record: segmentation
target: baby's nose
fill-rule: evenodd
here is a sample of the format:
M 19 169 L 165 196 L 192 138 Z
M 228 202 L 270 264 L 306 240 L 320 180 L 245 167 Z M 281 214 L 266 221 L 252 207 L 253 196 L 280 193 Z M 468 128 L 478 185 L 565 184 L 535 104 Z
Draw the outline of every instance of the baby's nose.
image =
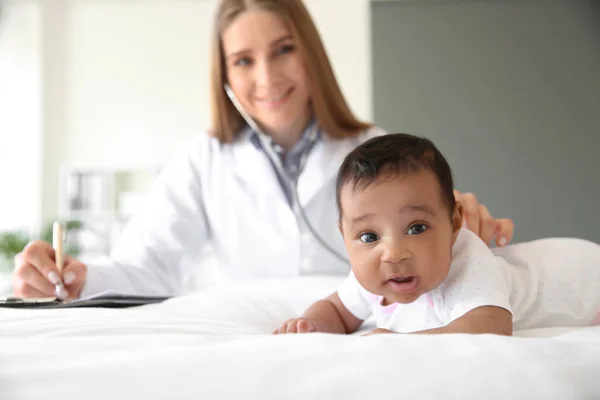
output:
M 393 263 L 395 264 L 400 263 L 410 258 L 411 253 L 407 247 L 397 240 L 392 240 L 387 244 L 383 253 L 382 260 L 387 263 Z

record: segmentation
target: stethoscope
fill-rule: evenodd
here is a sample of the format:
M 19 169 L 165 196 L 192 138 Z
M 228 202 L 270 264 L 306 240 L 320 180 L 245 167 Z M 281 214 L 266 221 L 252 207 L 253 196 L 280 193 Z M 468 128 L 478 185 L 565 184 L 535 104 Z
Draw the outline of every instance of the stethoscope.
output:
M 289 188 L 292 194 L 292 209 L 297 219 L 301 218 L 315 239 L 328 251 L 342 262 L 349 263 L 349 261 L 346 257 L 331 246 L 319 235 L 310 222 L 303 207 L 300 202 L 297 189 L 298 181 L 297 179 L 305 167 L 308 156 L 318 138 L 318 124 L 315 123 L 307 136 L 308 140 L 308 149 L 303 153 L 299 162 L 298 170 L 294 177 L 290 177 L 284 168 L 280 158 L 273 148 L 273 140 L 260 129 L 258 125 L 246 112 L 241 105 L 228 84 L 224 84 L 224 88 L 229 98 L 242 117 L 254 132 L 256 132 L 259 139 L 265 152 L 283 181 Z

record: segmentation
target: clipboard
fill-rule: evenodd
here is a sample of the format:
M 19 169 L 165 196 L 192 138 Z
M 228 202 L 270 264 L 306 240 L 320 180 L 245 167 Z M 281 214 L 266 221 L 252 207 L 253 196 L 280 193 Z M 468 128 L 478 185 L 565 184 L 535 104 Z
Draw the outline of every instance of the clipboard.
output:
M 171 298 L 168 296 L 152 296 L 128 295 L 108 292 L 82 299 L 64 300 L 53 298 L 28 299 L 15 297 L 0 297 L 0 308 L 27 309 L 57 309 L 80 308 L 126 308 L 159 303 Z

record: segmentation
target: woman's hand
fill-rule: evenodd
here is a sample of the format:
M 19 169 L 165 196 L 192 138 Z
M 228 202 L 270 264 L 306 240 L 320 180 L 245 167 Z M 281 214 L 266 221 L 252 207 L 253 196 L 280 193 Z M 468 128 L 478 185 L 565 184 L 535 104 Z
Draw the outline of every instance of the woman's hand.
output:
M 15 256 L 15 269 L 12 276 L 14 296 L 27 298 L 56 297 L 54 284 L 63 281 L 67 293 L 63 293 L 61 297 L 78 298 L 84 284 L 87 273 L 87 266 L 66 254 L 63 269 L 63 276 L 61 277 L 56 266 L 54 248 L 44 241 L 36 241 L 28 244 L 23 251 Z
M 291 319 L 283 323 L 278 329 L 273 332 L 273 334 L 298 333 L 302 333 L 317 332 L 317 328 L 313 321 L 306 318 L 294 318 L 296 319 Z
M 514 229 L 514 224 L 512 220 L 504 218 L 498 219 L 493 218 L 485 205 L 479 203 L 476 197 L 473 193 L 464 193 L 454 190 L 455 200 L 463 206 L 463 214 L 464 226 L 475 233 L 476 233 L 489 247 L 494 239 L 497 246 L 503 247 L 512 241 Z

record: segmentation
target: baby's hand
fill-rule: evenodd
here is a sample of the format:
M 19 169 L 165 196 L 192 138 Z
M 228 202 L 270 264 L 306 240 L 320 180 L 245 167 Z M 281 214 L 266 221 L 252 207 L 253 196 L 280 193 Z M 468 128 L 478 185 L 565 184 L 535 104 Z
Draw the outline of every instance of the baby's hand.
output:
M 395 332 L 385 329 L 381 328 L 377 328 L 368 333 L 361 335 L 362 336 L 368 336 L 385 333 L 395 333 Z
M 294 318 L 296 319 L 291 319 L 283 323 L 278 329 L 273 332 L 273 334 L 297 333 L 301 333 L 316 332 L 317 330 L 316 325 L 310 320 L 306 318 Z

